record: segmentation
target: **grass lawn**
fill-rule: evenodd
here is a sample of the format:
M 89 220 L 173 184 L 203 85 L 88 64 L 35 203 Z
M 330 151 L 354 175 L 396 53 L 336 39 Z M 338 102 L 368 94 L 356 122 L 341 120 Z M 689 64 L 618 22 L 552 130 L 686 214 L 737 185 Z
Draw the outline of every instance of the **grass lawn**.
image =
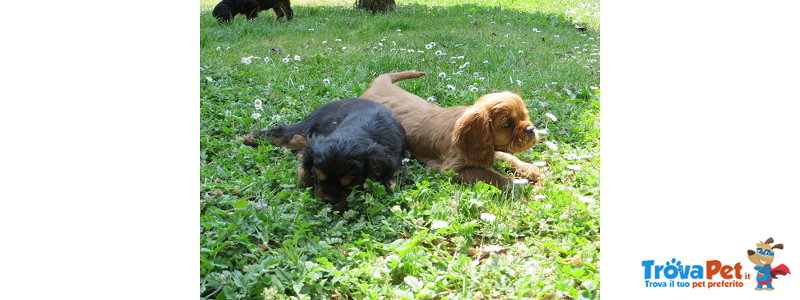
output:
M 273 11 L 262 12 L 260 18 L 248 23 L 241 14 L 230 24 L 218 25 L 210 13 L 217 0 L 201 0 L 200 63 L 201 147 L 200 294 L 205 298 L 225 299 L 298 298 L 310 299 L 379 298 L 599 298 L 599 289 L 599 19 L 599 0 L 494 0 L 399 0 L 396 12 L 373 14 L 351 8 L 354 1 L 293 0 L 294 21 L 275 21 Z M 404 164 L 408 174 L 391 195 L 379 189 L 353 194 L 354 208 L 342 214 L 334 212 L 296 179 L 297 160 L 289 150 L 265 144 L 256 149 L 235 142 L 235 137 L 254 130 L 298 121 L 325 102 L 360 95 L 378 74 L 404 70 L 425 71 L 428 76 L 398 83 L 407 90 L 444 106 L 469 105 L 482 94 L 506 90 L 518 93 L 525 99 L 535 126 L 546 131 L 543 142 L 517 156 L 540 165 L 545 176 L 543 187 L 523 186 L 505 192 L 487 184 L 461 184 L 408 158 Z M 264 104 L 259 110 L 254 104 L 258 99 Z

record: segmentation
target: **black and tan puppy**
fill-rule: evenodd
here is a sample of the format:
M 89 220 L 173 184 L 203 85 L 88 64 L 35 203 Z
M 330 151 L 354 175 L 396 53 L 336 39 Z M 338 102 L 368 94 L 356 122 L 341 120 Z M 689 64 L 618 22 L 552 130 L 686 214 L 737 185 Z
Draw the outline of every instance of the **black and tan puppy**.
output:
M 258 15 L 259 11 L 273 9 L 278 20 L 285 16 L 287 20 L 291 20 L 293 17 L 293 13 L 289 0 L 223 0 L 215 6 L 211 14 L 221 23 L 230 21 L 238 14 L 242 14 L 246 15 L 247 19 L 255 19 Z
M 301 181 L 307 186 L 313 186 L 323 200 L 334 205 L 334 210 L 343 210 L 347 208 L 347 199 L 352 188 L 361 186 L 369 179 L 385 186 L 388 190 L 396 174 L 401 169 L 401 161 L 404 150 L 405 131 L 392 112 L 382 105 L 372 101 L 356 98 L 349 98 L 328 103 L 320 107 L 300 122 L 288 125 L 283 125 L 264 131 L 252 133 L 244 138 L 245 143 L 253 145 L 255 137 L 264 136 L 271 137 L 273 143 L 295 150 L 301 150 L 303 160 L 298 172 Z

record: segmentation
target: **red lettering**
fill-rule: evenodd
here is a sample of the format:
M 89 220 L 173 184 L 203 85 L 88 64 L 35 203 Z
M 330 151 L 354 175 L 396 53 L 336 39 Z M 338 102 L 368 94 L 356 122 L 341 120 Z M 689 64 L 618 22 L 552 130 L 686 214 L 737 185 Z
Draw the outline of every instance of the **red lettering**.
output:
M 712 279 L 713 275 L 717 274 L 721 269 L 721 265 L 720 261 L 716 260 L 708 260 L 706 266 L 706 278 L 708 279 Z
M 720 275 L 721 273 L 722 278 L 727 279 L 732 279 L 733 277 L 730 273 L 733 269 L 734 268 L 728 265 L 726 265 L 722 267 L 721 271 Z
M 741 267 L 740 263 L 736 263 L 734 267 L 735 271 L 735 277 L 738 279 L 742 279 L 741 271 Z

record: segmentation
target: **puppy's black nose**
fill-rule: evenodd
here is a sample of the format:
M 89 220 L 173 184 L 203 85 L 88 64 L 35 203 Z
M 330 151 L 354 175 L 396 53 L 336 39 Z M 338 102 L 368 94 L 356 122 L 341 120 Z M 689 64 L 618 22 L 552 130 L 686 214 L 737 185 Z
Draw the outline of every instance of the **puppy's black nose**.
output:
M 535 132 L 535 128 L 534 126 L 530 126 L 525 129 L 525 133 L 529 135 L 534 133 Z

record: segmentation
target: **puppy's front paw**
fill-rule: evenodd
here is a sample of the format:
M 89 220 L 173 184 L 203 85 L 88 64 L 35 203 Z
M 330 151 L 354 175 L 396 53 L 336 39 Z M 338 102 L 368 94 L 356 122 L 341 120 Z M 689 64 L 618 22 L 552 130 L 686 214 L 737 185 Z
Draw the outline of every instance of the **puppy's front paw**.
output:
M 526 163 L 526 164 L 520 166 L 515 169 L 515 173 L 519 176 L 523 178 L 527 179 L 533 183 L 539 183 L 540 181 L 541 175 L 537 167 L 531 164 Z

